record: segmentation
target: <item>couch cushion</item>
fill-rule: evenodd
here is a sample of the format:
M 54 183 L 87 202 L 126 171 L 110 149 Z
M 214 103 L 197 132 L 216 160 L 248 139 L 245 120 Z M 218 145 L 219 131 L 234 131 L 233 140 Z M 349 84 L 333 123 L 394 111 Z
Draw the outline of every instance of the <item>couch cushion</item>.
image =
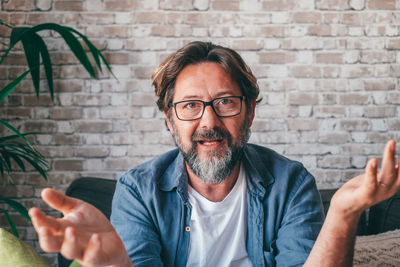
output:
M 35 251 L 35 249 L 28 244 L 20 240 L 12 234 L 1 228 L 0 229 L 0 266 L 25 267 L 50 267 L 46 260 Z
M 359 236 L 356 241 L 354 253 L 354 258 L 353 262 L 354 266 L 364 267 L 377 266 L 400 266 L 400 230 L 395 230 L 375 235 L 365 236 Z

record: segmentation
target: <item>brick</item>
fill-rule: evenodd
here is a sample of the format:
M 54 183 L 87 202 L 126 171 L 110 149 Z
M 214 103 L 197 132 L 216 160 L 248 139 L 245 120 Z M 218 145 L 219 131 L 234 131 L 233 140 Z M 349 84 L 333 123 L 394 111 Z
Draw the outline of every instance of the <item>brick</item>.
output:
M 130 11 L 137 10 L 139 6 L 139 4 L 137 0 L 105 0 L 105 7 L 104 9 L 108 11 Z
M 296 58 L 294 53 L 288 52 L 263 52 L 259 54 L 260 59 L 260 63 L 265 64 L 279 64 L 290 63 L 294 62 Z
M 292 39 L 284 40 L 282 47 L 284 49 L 293 50 L 291 49 L 298 50 L 304 50 L 321 49 L 323 48 L 323 44 L 320 38 L 306 36 L 308 37 L 303 37 Z
M 263 41 L 259 40 L 234 40 L 231 45 L 232 49 L 239 50 L 261 50 L 263 47 L 264 46 Z
M 311 93 L 290 93 L 288 97 L 288 101 L 290 105 L 314 105 L 318 104 L 318 95 Z
M 394 63 L 396 62 L 396 58 L 394 52 L 390 51 L 391 52 L 376 52 L 362 51 L 361 54 L 360 62 L 362 63 L 371 64 L 379 64 L 390 63 Z
M 365 0 L 350 0 L 350 2 L 349 3 L 351 8 L 356 10 L 360 10 L 364 9 L 365 5 Z
M 159 36 L 168 37 L 176 36 L 176 26 L 166 25 L 156 25 L 158 26 L 153 26 L 151 29 L 151 35 L 155 36 Z
M 319 125 L 318 121 L 314 120 L 304 119 L 289 119 L 288 122 L 288 129 L 296 131 L 297 130 L 307 130 L 305 131 L 313 130 L 317 130 Z
M 388 41 L 387 48 L 392 50 L 393 49 L 398 50 L 396 49 L 400 49 L 400 39 L 391 39 L 389 40 Z
M 389 10 L 395 10 L 396 8 L 396 0 L 368 0 L 367 4 L 367 8 L 370 9 Z
M 86 133 L 104 133 L 108 132 L 112 130 L 112 126 L 111 122 L 105 121 L 81 121 L 83 122 L 79 122 L 75 123 L 76 130 L 77 132 Z
M 390 94 L 389 92 L 387 99 L 388 97 L 388 103 L 393 104 L 400 104 L 400 93 L 396 92 L 391 92 Z
M 347 93 L 349 94 L 340 95 L 339 98 L 339 103 L 345 105 L 364 105 L 369 103 L 369 96 L 365 94 L 353 93 Z
M 321 23 L 322 21 L 322 14 L 320 13 L 301 12 L 297 12 L 292 14 L 292 22 L 295 23 Z
M 55 122 L 51 121 L 28 121 L 24 123 L 25 132 L 31 132 L 50 133 L 54 133 L 58 130 L 57 129 Z
M 108 38 L 127 38 L 131 36 L 131 32 L 130 31 L 131 27 L 129 26 L 122 26 L 120 25 L 116 26 L 112 25 L 114 26 L 106 26 L 103 28 L 104 32 L 104 36 Z
M 83 144 L 83 141 L 81 136 L 79 135 L 74 135 L 76 134 L 71 135 L 59 134 L 55 134 L 54 137 L 54 144 L 57 145 L 79 145 Z
M 113 24 L 114 22 L 114 14 L 100 13 L 90 13 L 86 12 L 84 16 L 82 16 L 83 23 L 86 24 L 94 24 L 98 25 L 107 24 Z
M 23 97 L 23 101 L 24 105 L 29 106 L 49 106 L 53 105 L 53 103 L 50 96 L 45 94 L 41 94 L 38 98 L 36 95 L 26 95 Z
M 343 54 L 341 53 L 327 53 L 323 52 L 321 53 L 317 53 L 316 56 L 316 63 L 335 64 L 342 64 L 343 62 Z
M 57 146 L 59 147 L 50 146 L 46 146 L 40 149 L 40 151 L 44 157 L 49 158 L 68 158 L 73 156 L 73 149 L 70 147 L 63 147 Z
M 270 0 L 272 1 L 263 1 L 262 4 L 262 8 L 263 10 L 272 11 L 281 11 L 289 9 L 290 11 L 290 8 L 286 2 L 287 1 Z
M 364 107 L 365 117 L 370 118 L 377 118 L 394 117 L 396 114 L 396 108 L 394 107 L 389 107 Z
M 218 10 L 234 11 L 238 11 L 240 7 L 240 5 L 239 1 L 220 1 L 216 2 L 212 2 L 211 5 L 211 10 Z
M 159 4 L 160 9 L 169 10 L 189 10 L 193 9 L 192 1 L 176 0 L 161 0 Z
M 319 143 L 332 144 L 342 144 L 347 143 L 352 140 L 351 139 L 349 133 L 321 133 L 319 137 L 318 136 L 318 141 Z
M 79 106 L 102 106 L 107 105 L 110 103 L 110 99 L 109 96 L 103 95 L 96 96 L 88 95 L 75 95 L 73 98 L 73 103 L 74 103 Z
M 291 76 L 298 78 L 318 78 L 322 76 L 322 71 L 320 67 L 312 66 L 294 66 L 290 68 L 290 72 Z
M 378 80 L 372 79 L 374 80 L 364 80 L 364 86 L 365 90 L 383 90 L 381 91 L 394 90 L 396 87 L 396 81 L 394 80 L 386 80 L 388 79 L 382 80 Z
M 345 10 L 350 9 L 350 7 L 347 0 L 316 0 L 316 9 L 327 10 Z
M 78 119 L 82 118 L 82 110 L 79 108 L 56 108 L 50 110 L 50 115 L 52 119 Z
M 23 119 L 21 118 L 27 119 L 32 115 L 31 113 L 31 109 L 27 108 L 23 108 L 21 107 L 19 108 L 7 108 L 2 110 L 1 113 L 8 119 Z
M 53 169 L 57 171 L 79 171 L 83 170 L 83 161 L 81 160 L 76 160 L 71 159 L 67 160 L 54 160 L 53 165 Z
M 130 145 L 139 143 L 143 141 L 142 135 L 136 132 L 136 134 L 119 133 L 105 134 L 102 135 L 102 143 L 108 145 Z
M 346 112 L 345 108 L 341 107 L 331 107 L 327 106 L 329 107 L 315 107 L 314 109 L 314 113 L 317 118 L 336 117 L 344 117 L 346 113 Z
M 105 168 L 111 170 L 118 170 L 125 171 L 129 169 L 138 164 L 138 163 L 135 159 L 131 158 L 123 157 L 125 158 L 106 159 L 105 162 Z
M 317 165 L 318 163 L 318 167 L 324 168 L 328 168 L 343 169 L 350 168 L 351 166 L 349 157 L 337 156 L 332 155 L 328 155 L 318 160 Z
M 136 131 L 161 131 L 165 129 L 164 126 L 165 128 L 164 120 L 156 120 L 150 119 L 152 120 L 131 120 L 130 122 L 131 130 Z
M 368 131 L 371 126 L 371 124 L 366 120 L 356 120 L 346 119 L 348 120 L 344 120 L 340 121 L 340 127 L 342 130 L 349 131 Z
M 100 114 L 101 114 L 100 117 L 106 119 L 111 119 L 128 118 L 130 117 L 130 113 L 131 113 L 129 109 L 125 108 L 115 107 L 117 108 L 113 108 L 101 109 Z M 99 117 L 99 115 L 95 114 L 97 115 L 93 116 L 94 118 Z
M 108 148 L 100 147 L 89 147 L 83 146 L 85 147 L 81 147 L 75 152 L 75 156 L 80 157 L 87 157 L 92 158 L 105 157 L 109 155 L 109 150 Z
M 341 76 L 343 77 L 352 78 L 369 77 L 373 76 L 374 72 L 374 71 L 373 67 L 369 66 L 361 65 L 346 65 L 342 66 Z
M 59 1 L 61 0 L 54 2 L 54 9 L 58 11 L 83 11 L 83 1 L 81 0 L 71 0 Z
M 34 1 L 26 0 L 14 0 L 12 1 L 8 1 L 2 2 L 2 10 L 9 11 L 31 11 L 35 9 L 36 8 L 35 5 Z
M 197 10 L 208 10 L 209 6 L 210 5 L 209 0 L 194 0 L 193 3 L 193 7 Z

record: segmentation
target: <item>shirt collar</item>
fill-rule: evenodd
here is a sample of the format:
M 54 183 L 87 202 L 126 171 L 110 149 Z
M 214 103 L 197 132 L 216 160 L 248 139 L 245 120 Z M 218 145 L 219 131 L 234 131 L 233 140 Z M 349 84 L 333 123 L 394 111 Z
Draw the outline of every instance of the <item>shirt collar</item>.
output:
M 248 191 L 260 195 L 264 195 L 266 191 L 266 187 L 273 183 L 274 179 L 267 167 L 265 162 L 261 162 L 257 152 L 252 145 L 247 145 L 245 149 L 242 161 L 245 170 L 248 187 Z M 165 191 L 173 191 L 176 187 L 186 203 L 188 196 L 188 176 L 183 156 L 180 151 L 173 162 L 169 166 L 158 182 L 160 190 Z

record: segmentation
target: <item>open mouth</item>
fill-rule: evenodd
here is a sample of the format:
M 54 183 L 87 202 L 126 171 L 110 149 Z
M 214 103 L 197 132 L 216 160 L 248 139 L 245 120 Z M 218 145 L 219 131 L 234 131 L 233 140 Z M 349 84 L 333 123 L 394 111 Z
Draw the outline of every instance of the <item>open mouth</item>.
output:
M 219 144 L 223 142 L 223 139 L 214 139 L 210 140 L 198 140 L 196 141 L 202 145 L 214 145 Z

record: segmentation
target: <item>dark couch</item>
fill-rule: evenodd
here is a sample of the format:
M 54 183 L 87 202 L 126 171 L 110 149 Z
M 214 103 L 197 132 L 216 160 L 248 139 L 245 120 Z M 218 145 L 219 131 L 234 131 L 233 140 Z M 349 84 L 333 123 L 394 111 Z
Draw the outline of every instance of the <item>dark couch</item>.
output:
M 393 197 L 370 208 L 369 213 L 364 212 L 361 217 L 359 222 L 357 234 L 360 235 L 368 235 L 382 233 L 391 230 L 400 229 L 400 190 Z M 101 178 L 84 177 L 77 179 L 71 183 L 66 192 L 66 195 L 80 199 L 81 199 L 93 205 L 103 212 L 108 219 L 111 213 L 111 203 L 116 184 L 116 180 L 105 179 Z M 324 207 L 325 213 L 327 212 L 331 198 L 336 191 L 336 189 L 321 189 L 320 192 Z M 59 267 L 67 267 L 72 262 L 59 255 Z

